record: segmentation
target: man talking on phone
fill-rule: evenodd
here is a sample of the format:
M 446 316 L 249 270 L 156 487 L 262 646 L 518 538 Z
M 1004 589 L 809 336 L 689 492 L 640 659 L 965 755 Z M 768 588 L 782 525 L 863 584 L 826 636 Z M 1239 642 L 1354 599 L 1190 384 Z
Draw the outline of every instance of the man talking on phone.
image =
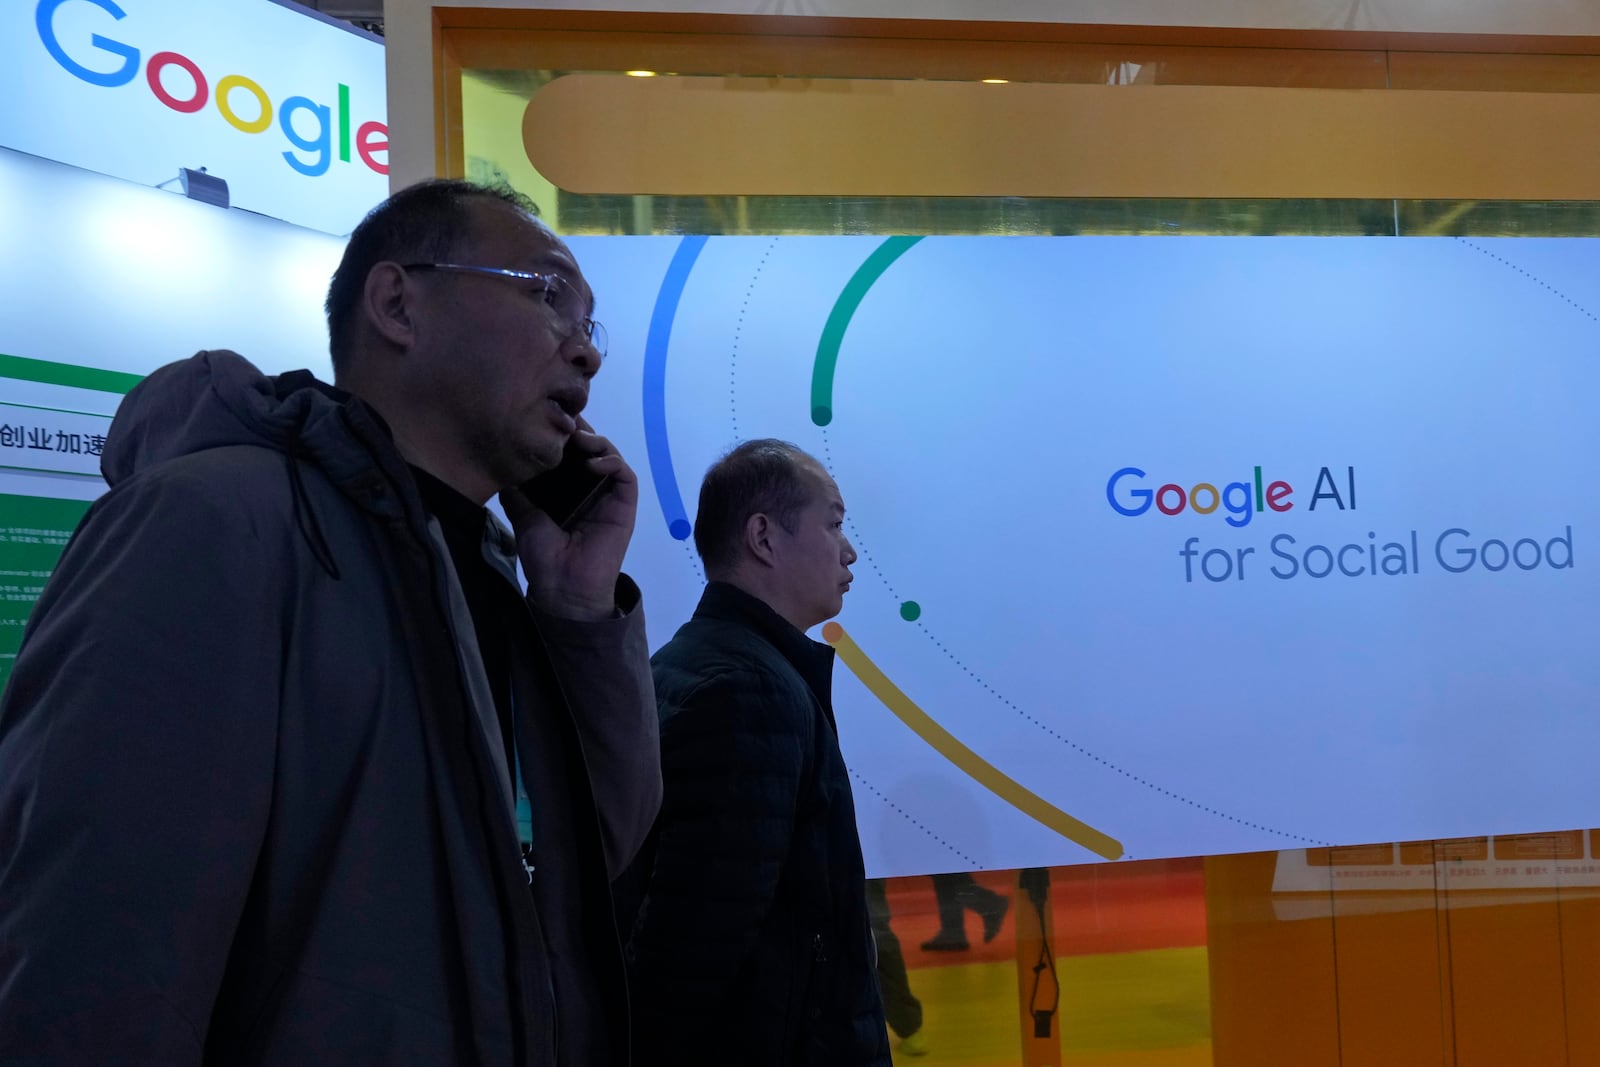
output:
M 619 570 L 635 523 L 637 479 L 614 447 L 580 417 L 606 348 L 591 292 L 572 255 L 520 196 L 451 180 L 406 188 L 375 209 L 353 233 L 326 300 L 336 387 L 300 372 L 267 378 L 237 354 L 213 350 L 156 371 L 127 396 L 109 432 L 102 465 L 110 490 L 90 508 L 38 603 L 0 708 L 0 1061 L 9 1063 L 622 1065 L 628 1061 L 625 977 L 607 886 L 640 847 L 661 799 L 655 716 L 639 591 Z M 602 490 L 564 526 L 535 506 L 541 476 L 564 454 Z M 508 531 L 484 506 L 497 493 L 512 526 Z

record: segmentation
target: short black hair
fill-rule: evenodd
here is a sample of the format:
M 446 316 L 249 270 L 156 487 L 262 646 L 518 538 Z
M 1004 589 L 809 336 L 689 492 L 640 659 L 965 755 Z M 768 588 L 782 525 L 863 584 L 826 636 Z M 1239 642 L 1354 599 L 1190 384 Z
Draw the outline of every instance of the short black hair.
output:
M 727 452 L 707 470 L 701 485 L 693 533 L 695 545 L 709 576 L 726 571 L 737 563 L 746 523 L 753 514 L 768 514 L 791 534 L 798 526 L 799 516 L 817 488 L 804 468 L 808 465 L 821 469 L 815 458 L 789 442 L 768 438 L 744 441 Z
M 415 263 L 448 261 L 469 232 L 472 204 L 486 200 L 502 203 L 535 218 L 539 211 L 531 199 L 505 185 L 488 186 L 457 179 L 433 179 L 404 188 L 371 210 L 352 233 L 339 265 L 332 277 L 325 305 L 328 324 L 330 352 L 336 375 L 349 364 L 352 326 L 369 273 L 379 262 Z

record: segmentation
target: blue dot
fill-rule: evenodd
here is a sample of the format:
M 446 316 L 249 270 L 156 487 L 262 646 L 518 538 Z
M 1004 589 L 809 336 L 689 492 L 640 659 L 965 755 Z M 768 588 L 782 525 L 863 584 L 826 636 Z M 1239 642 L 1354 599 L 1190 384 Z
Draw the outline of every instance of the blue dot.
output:
M 690 537 L 692 530 L 691 524 L 687 519 L 679 518 L 671 521 L 669 525 L 669 532 L 674 539 L 681 541 L 686 540 Z

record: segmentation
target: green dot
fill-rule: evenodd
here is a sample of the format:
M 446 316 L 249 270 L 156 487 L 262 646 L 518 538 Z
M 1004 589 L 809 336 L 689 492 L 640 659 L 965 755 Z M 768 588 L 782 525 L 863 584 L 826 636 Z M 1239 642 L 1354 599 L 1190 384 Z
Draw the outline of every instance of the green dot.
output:
M 815 405 L 812 410 L 813 423 L 821 427 L 830 424 L 832 417 L 832 411 L 830 407 L 823 405 Z
M 901 617 L 908 622 L 915 621 L 921 616 L 921 607 L 917 602 L 908 600 L 902 603 L 899 610 Z

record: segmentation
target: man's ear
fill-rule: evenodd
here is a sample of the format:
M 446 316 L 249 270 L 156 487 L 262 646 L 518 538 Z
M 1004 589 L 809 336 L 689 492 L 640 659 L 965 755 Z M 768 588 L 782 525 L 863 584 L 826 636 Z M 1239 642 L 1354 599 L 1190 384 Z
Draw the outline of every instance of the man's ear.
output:
M 416 296 L 409 275 L 396 263 L 382 262 L 375 265 L 368 273 L 363 291 L 362 311 L 371 328 L 386 340 L 399 347 L 410 347 L 416 340 L 412 303 Z
M 746 520 L 744 531 L 744 546 L 747 552 L 763 565 L 770 567 L 776 565 L 776 551 L 773 542 L 773 523 L 765 513 L 754 513 Z

